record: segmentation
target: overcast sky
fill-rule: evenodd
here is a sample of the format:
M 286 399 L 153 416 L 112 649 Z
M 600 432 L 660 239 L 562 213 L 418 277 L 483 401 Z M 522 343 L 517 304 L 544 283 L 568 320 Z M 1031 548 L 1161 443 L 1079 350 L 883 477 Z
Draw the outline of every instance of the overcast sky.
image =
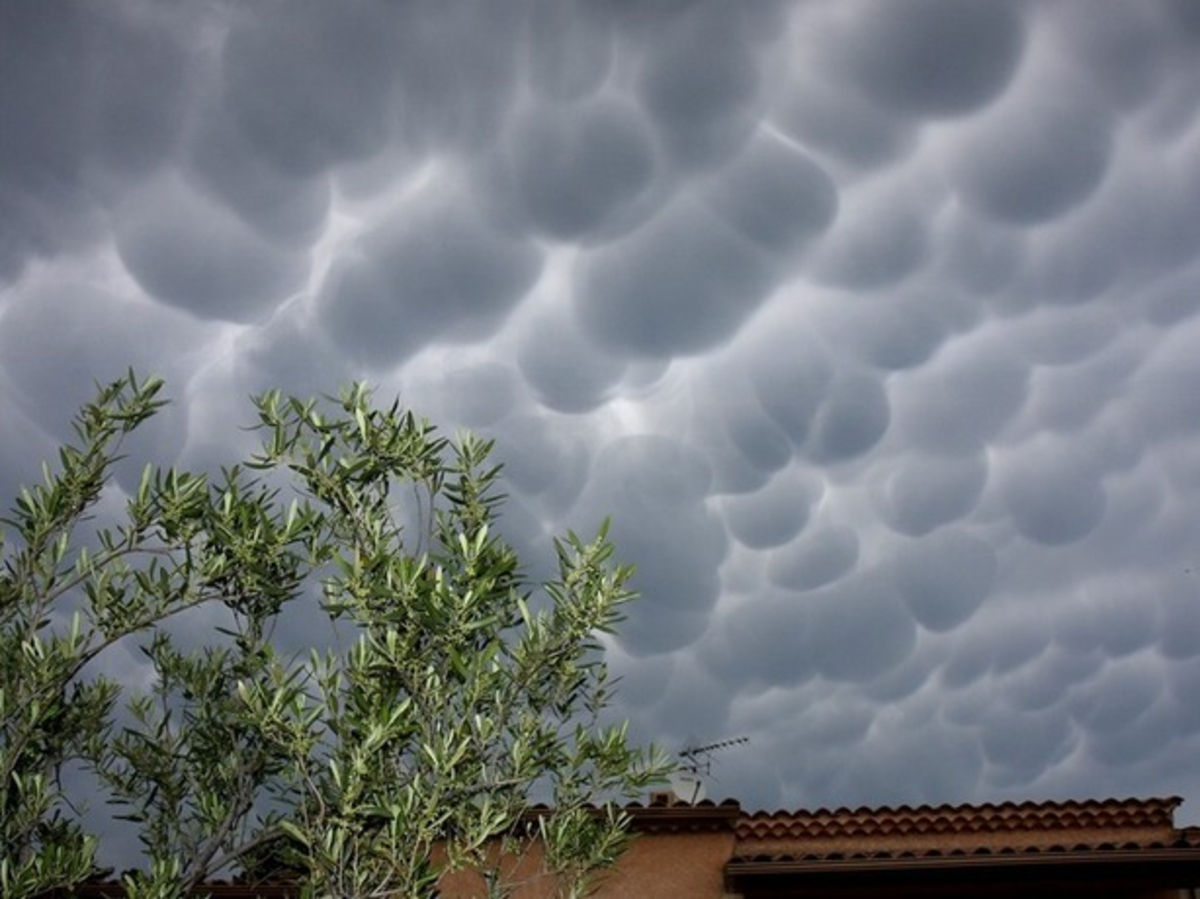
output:
M 140 444 L 156 461 L 216 469 L 247 452 L 248 394 L 270 387 L 309 395 L 364 378 L 451 430 L 465 426 L 496 437 L 508 467 L 506 531 L 524 554 L 544 561 L 550 532 L 593 529 L 606 514 L 643 595 L 610 655 L 635 732 L 670 747 L 747 735 L 751 743 L 718 755 L 708 791 L 754 809 L 1183 794 L 1182 820 L 1200 820 L 1200 2 L 774 1 L 186 2 L 44 2 L 0 4 L 0 487 L 7 498 L 65 436 L 77 403 L 130 365 L 166 376 L 174 405 Z M 136 679 L 133 655 L 108 664 Z

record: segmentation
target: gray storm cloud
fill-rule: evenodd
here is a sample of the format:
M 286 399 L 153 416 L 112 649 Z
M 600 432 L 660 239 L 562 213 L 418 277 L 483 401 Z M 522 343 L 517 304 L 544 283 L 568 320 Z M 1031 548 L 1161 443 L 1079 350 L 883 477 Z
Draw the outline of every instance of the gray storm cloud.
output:
M 988 477 L 987 455 L 981 452 L 949 457 L 913 452 L 893 467 L 880 472 L 874 494 L 881 519 L 896 531 L 910 536 L 921 537 L 941 526 L 963 518 L 976 507 Z
M 114 213 L 115 246 L 125 268 L 145 293 L 169 306 L 186 310 L 199 317 L 240 321 L 258 320 L 304 284 L 308 273 L 308 257 L 266 241 L 222 204 L 213 203 L 176 177 L 143 187 Z
M 696 354 L 723 343 L 762 303 L 771 284 L 768 257 L 713 216 L 686 199 L 674 203 L 641 230 L 586 257 L 576 278 L 575 291 L 577 312 L 586 329 L 606 347 L 633 355 L 653 357 Z
M 770 9 L 771 4 L 740 9 L 717 4 L 701 4 L 697 9 L 685 10 L 659 34 L 653 44 L 647 44 L 635 87 L 639 100 L 652 116 L 665 150 L 684 166 L 716 162 L 734 152 L 751 134 L 758 121 L 757 107 L 760 82 L 759 62 L 749 32 L 754 23 L 748 21 Z
M 494 165 L 488 169 L 484 187 L 497 193 L 497 202 L 508 211 L 517 226 L 561 242 L 603 240 L 628 231 L 653 209 L 655 178 L 659 166 L 648 122 L 632 104 L 600 99 L 559 108 L 536 107 L 513 121 Z
M 808 521 L 811 504 L 820 497 L 821 488 L 810 481 L 793 476 L 781 475 L 770 480 L 768 484 L 753 493 L 729 496 L 722 504 L 723 515 L 734 536 L 742 545 L 755 549 L 764 549 L 787 543 L 801 531 Z
M 544 405 L 558 412 L 576 413 L 590 411 L 603 403 L 613 386 L 624 375 L 626 367 L 623 361 L 590 342 L 575 317 L 568 312 L 552 309 L 524 328 L 518 349 L 518 363 L 524 379 Z
M 352 251 L 336 260 L 317 298 L 322 321 L 343 350 L 380 369 L 398 363 L 427 343 L 439 339 L 480 340 L 497 330 L 510 310 L 534 284 L 541 268 L 541 255 L 532 244 L 497 233 L 469 215 L 464 205 L 436 200 L 387 219 L 359 236 Z
M 635 585 L 646 597 L 630 613 L 630 624 L 622 635 L 622 644 L 637 653 L 667 652 L 689 643 L 702 633 L 719 592 L 718 567 L 729 545 L 723 527 L 704 502 L 711 483 L 711 472 L 701 452 L 664 435 L 619 437 L 600 451 L 580 504 L 594 521 L 615 509 L 613 535 L 619 545 L 654 547 L 639 563 Z
M 9 397 L 47 434 L 61 442 L 75 439 L 67 412 L 91 399 L 96 375 L 103 371 L 115 376 L 131 365 L 141 370 L 162 372 L 184 386 L 195 359 L 189 359 L 189 335 L 203 334 L 204 330 L 193 327 L 182 313 L 129 299 L 87 284 L 67 281 L 47 284 L 29 291 L 21 304 L 10 307 L 0 319 L 0 360 Z M 137 436 L 142 449 L 173 461 L 187 437 L 186 410 L 173 407 Z M 127 325 L 134 320 L 155 336 L 152 342 Z M 46 351 L 51 345 L 59 350 L 53 354 Z
M 947 631 L 968 620 L 991 592 L 996 574 L 997 564 L 995 551 L 985 542 L 961 531 L 943 530 L 937 534 L 920 541 L 896 558 L 894 576 L 902 597 L 918 623 L 933 632 Z
M 1007 508 L 1018 531 L 1029 540 L 1050 545 L 1064 544 L 1082 539 L 1100 523 L 1105 511 L 1106 496 L 1100 476 L 1083 468 L 1065 447 L 1042 450 L 1035 448 L 1028 455 L 1016 458 L 1010 470 L 1002 472 L 1000 488 Z
M 1040 102 L 1016 100 L 1000 113 L 989 115 L 975 133 L 968 137 L 957 164 L 963 200 L 986 216 L 1008 223 L 1039 223 L 1064 215 L 1087 200 L 1101 185 L 1112 151 L 1111 127 L 1105 115 L 1087 109 L 1077 101 Z
M 804 537 L 773 553 L 768 566 L 768 577 L 773 584 L 799 591 L 810 590 L 836 581 L 853 570 L 859 556 L 859 539 L 854 531 L 846 527 L 834 526 L 812 531 Z
M 332 205 L 332 181 L 323 170 L 302 176 L 283 168 L 240 127 L 229 109 L 210 97 L 204 109 L 197 114 L 200 124 L 186 150 L 187 164 L 184 176 L 199 194 L 212 197 L 235 215 L 261 239 L 279 244 L 281 252 L 290 246 L 306 250 L 325 228 Z
M 978 0 L 915 0 L 900 4 L 879 0 L 864 5 L 845 21 L 851 26 L 840 48 L 851 78 L 878 106 L 923 117 L 957 116 L 976 111 L 995 99 L 1007 86 L 1017 66 L 1024 44 L 1021 21 L 1015 7 Z
M 0 4 L 0 487 L 32 477 L 92 384 L 133 366 L 166 374 L 175 404 L 138 452 L 216 468 L 247 447 L 248 393 L 274 386 L 311 395 L 362 377 L 452 430 L 466 425 L 496 438 L 511 500 L 502 526 L 538 575 L 550 569 L 546 535 L 569 527 L 590 534 L 606 515 L 643 595 L 612 645 L 613 669 L 624 678 L 619 710 L 641 735 L 672 747 L 691 735 L 752 737 L 709 789 L 753 805 L 916 803 L 1109 793 L 1182 794 L 1199 803 L 1200 579 L 1197 353 L 1200 299 L 1200 21 L 1191 2 L 900 0 L 732 3 L 512 2 L 241 5 L 61 2 Z
M 912 651 L 916 642 L 916 627 L 912 616 L 907 613 L 893 584 L 880 569 L 864 569 L 853 577 L 840 581 L 812 596 L 808 625 L 804 633 L 803 648 L 813 660 L 817 671 L 829 680 L 866 683 L 890 671 Z

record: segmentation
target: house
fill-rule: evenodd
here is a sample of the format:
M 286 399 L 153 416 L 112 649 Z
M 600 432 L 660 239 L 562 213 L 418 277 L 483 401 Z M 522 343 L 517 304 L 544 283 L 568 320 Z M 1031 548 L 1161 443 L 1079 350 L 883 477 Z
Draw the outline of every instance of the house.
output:
M 989 804 L 746 813 L 735 803 L 685 805 L 663 794 L 646 807 L 632 807 L 633 826 L 641 835 L 597 894 L 601 897 L 654 897 L 658 899 L 759 899 L 817 897 L 872 899 L 887 897 L 1027 897 L 1080 896 L 1132 899 L 1200 897 L 1200 828 L 1177 829 L 1173 821 L 1179 798 Z M 531 888 L 528 897 L 545 895 Z
M 832 896 L 859 899 L 870 897 L 961 896 L 1079 896 L 1137 899 L 1199 896 L 1200 883 L 1200 828 L 1176 829 L 1173 814 L 1181 799 L 1040 802 L 754 814 L 741 816 L 736 825 L 736 847 L 724 868 L 726 893 L 747 898 Z
M 1173 820 L 1180 798 L 1123 799 L 745 813 L 736 802 L 687 804 L 661 793 L 648 804 L 628 807 L 638 838 L 595 894 L 603 899 L 644 896 L 650 899 L 803 899 L 807 897 L 878 899 L 885 897 L 1097 897 L 1115 899 L 1200 899 L 1200 828 L 1177 828 Z M 294 894 L 286 883 L 254 886 L 233 884 L 215 885 L 205 890 L 215 899 L 282 899 Z M 537 899 L 551 894 L 548 884 L 537 879 L 537 855 L 536 850 L 515 861 L 514 875 L 529 882 L 517 892 L 518 899 Z M 463 873 L 446 877 L 442 886 L 446 899 L 481 895 L 479 877 Z M 106 895 L 99 883 L 76 895 L 90 898 Z

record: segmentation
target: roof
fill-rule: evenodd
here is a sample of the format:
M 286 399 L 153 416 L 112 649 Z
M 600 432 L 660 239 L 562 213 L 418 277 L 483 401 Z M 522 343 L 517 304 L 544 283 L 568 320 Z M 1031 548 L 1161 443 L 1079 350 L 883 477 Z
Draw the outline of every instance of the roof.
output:
M 1183 801 L 1177 797 L 1146 799 L 1114 799 L 1055 802 L 1032 802 L 971 805 L 909 806 L 786 812 L 758 812 L 742 816 L 737 825 L 738 840 L 744 851 L 757 852 L 780 844 L 813 857 L 841 856 L 850 852 L 879 852 L 975 850 L 1023 850 L 1065 845 L 1097 845 L 1105 843 L 1148 845 L 1175 841 L 1173 812 Z
M 705 800 L 695 804 L 657 800 L 645 806 L 635 803 L 624 808 L 631 818 L 631 829 L 643 833 L 722 831 L 735 831 L 744 816 L 739 803 L 731 798 L 718 804 Z
M 976 880 L 1032 882 L 1064 874 L 1065 868 L 1087 872 L 1086 877 L 1191 886 L 1200 881 L 1200 828 L 1175 829 L 1172 815 L 1182 800 L 1177 797 L 1158 798 L 870 808 L 785 812 L 759 812 L 743 815 L 736 826 L 737 846 L 725 872 L 735 884 L 796 884 L 799 876 L 813 888 L 834 881 L 866 887 L 873 883 L 903 884 L 906 878 L 923 883 Z

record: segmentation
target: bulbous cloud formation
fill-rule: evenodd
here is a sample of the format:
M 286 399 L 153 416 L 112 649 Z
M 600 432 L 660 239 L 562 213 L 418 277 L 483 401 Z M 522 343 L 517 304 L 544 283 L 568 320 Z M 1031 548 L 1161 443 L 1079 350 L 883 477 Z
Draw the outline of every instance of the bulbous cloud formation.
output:
M 471 426 L 494 438 L 508 472 L 505 529 L 536 577 L 550 570 L 547 534 L 594 530 L 605 515 L 644 595 L 611 645 L 611 667 L 625 678 L 618 711 L 658 743 L 747 735 L 751 745 L 723 757 L 710 790 L 752 806 L 912 803 L 1098 794 L 1181 794 L 1200 806 L 1194 759 L 1200 748 L 1200 465 L 1200 104 L 1200 18 L 1191 2 L 896 0 L 381 2 L 244 5 L 236 3 L 0 3 L 0 489 L 8 497 L 67 434 L 68 416 L 92 386 L 133 366 L 166 374 L 175 403 L 131 453 L 216 468 L 249 450 L 247 392 L 273 387 L 313 395 L 362 377 L 451 430 Z

